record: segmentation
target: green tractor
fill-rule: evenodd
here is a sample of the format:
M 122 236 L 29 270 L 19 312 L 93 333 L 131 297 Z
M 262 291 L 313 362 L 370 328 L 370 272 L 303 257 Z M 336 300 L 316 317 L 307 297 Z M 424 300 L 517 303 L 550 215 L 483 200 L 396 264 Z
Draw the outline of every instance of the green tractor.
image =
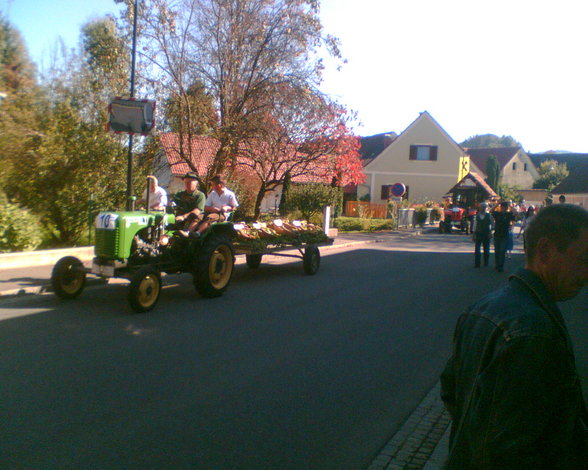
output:
M 87 274 L 91 273 L 102 278 L 124 278 L 130 280 L 129 303 L 135 312 L 147 312 L 155 307 L 162 288 L 161 273 L 191 273 L 195 287 L 199 294 L 205 297 L 217 297 L 223 294 L 230 282 L 234 267 L 234 252 L 232 242 L 235 232 L 232 222 L 213 223 L 199 238 L 183 238 L 178 235 L 174 214 L 161 212 L 121 211 L 121 212 L 100 212 L 95 220 L 95 254 L 91 268 L 86 268 L 79 259 L 69 256 L 60 259 L 53 268 L 51 279 L 53 290 L 60 298 L 69 299 L 77 297 L 84 288 Z

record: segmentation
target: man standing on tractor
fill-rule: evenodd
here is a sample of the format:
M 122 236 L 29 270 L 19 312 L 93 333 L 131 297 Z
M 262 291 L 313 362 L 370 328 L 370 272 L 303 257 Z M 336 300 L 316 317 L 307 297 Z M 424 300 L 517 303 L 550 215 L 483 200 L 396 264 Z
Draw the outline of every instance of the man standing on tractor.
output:
M 183 176 L 184 190 L 175 194 L 172 200 L 176 206 L 176 222 L 184 222 L 184 230 L 179 233 L 186 232 L 184 236 L 188 236 L 190 232 L 194 230 L 202 218 L 204 211 L 206 196 L 202 192 L 198 190 L 198 178 L 196 174 L 192 172 L 188 172 Z

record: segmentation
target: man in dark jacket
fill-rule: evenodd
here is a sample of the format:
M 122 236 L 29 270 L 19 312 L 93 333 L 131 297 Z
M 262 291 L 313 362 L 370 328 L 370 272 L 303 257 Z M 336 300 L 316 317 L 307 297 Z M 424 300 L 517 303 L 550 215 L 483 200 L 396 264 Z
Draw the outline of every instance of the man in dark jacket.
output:
M 515 219 L 514 213 L 512 211 L 508 202 L 504 201 L 493 211 L 493 215 L 495 223 L 494 241 L 495 257 L 495 267 L 498 272 L 503 272 L 509 236 L 510 231 Z
M 475 243 L 475 262 L 474 266 L 477 268 L 480 267 L 481 255 L 481 248 L 483 245 L 484 255 L 484 267 L 488 266 L 490 251 L 490 241 L 492 237 L 492 230 L 494 225 L 492 216 L 487 212 L 487 203 L 483 202 L 479 204 L 479 209 L 474 219 L 474 223 L 472 231 L 473 233 L 473 240 Z
M 588 468 L 588 415 L 582 393 L 569 334 L 556 302 L 574 298 L 588 281 L 588 212 L 579 206 L 562 204 L 546 207 L 531 221 L 525 233 L 526 247 L 526 266 L 511 276 L 509 286 L 488 295 L 466 310 L 458 321 L 454 337 L 453 353 L 441 377 L 442 398 L 452 418 L 447 469 L 465 470 L 472 469 L 497 470 L 510 469 L 579 470 Z

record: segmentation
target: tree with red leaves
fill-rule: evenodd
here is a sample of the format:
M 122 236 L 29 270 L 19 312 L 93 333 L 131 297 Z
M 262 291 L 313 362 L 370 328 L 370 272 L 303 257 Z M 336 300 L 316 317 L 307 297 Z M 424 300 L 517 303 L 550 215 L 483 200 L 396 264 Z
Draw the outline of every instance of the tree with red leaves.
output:
M 264 101 L 271 101 L 271 114 L 267 114 L 256 123 L 256 136 L 246 140 L 246 145 L 240 149 L 236 166 L 246 173 L 255 174 L 259 180 L 259 187 L 255 204 L 255 217 L 259 216 L 262 200 L 267 193 L 283 185 L 287 173 L 294 182 L 321 182 L 338 186 L 363 182 L 365 178 L 359 154 L 359 139 L 352 135 L 347 125 L 348 115 L 344 107 L 332 102 L 322 94 L 308 89 L 300 89 L 284 85 L 272 95 L 264 97 Z

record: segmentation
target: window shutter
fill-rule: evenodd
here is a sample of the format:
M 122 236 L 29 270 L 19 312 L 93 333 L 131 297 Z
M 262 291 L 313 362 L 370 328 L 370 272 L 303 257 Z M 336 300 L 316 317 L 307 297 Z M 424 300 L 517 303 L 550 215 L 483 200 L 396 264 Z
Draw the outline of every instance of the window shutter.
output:
M 409 156 L 409 160 L 416 160 L 417 156 L 417 146 L 413 145 L 411 145 L 410 148 Z
M 430 149 L 430 159 L 431 161 L 435 161 L 437 160 L 438 148 L 437 146 L 431 146 Z
M 388 199 L 391 195 L 391 185 L 382 185 L 381 188 L 381 199 L 384 200 Z

